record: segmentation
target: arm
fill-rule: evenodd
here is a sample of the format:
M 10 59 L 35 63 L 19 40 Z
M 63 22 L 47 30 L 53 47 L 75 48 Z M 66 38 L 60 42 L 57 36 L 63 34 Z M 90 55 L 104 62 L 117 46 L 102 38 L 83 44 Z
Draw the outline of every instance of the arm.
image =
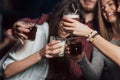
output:
M 91 43 L 93 44 L 103 52 L 103 54 L 107 56 L 111 59 L 117 64 L 120 66 L 120 54 L 119 56 L 120 51 L 120 47 L 113 44 L 103 38 L 99 35 L 98 35 L 93 39 L 95 40 Z
M 25 18 L 19 20 L 14 23 L 12 30 L 13 34 L 12 35 L 16 38 L 23 44 L 24 44 L 24 40 L 23 42 L 24 39 L 28 39 L 27 35 L 23 34 L 25 33 L 29 33 L 30 32 L 29 28 L 32 28 L 36 23 L 40 25 L 47 21 L 48 21 L 49 17 L 49 15 L 52 15 L 50 14 L 45 14 L 43 15 L 39 18 L 35 19 Z
M 41 55 L 38 54 L 38 51 L 44 47 L 47 42 L 48 32 L 48 26 L 46 24 L 45 22 L 43 25 L 37 25 L 38 28 L 37 29 L 38 31 L 36 32 L 36 36 L 40 36 L 38 37 L 33 41 L 32 42 L 27 40 L 25 40 L 25 44 L 20 46 L 20 43 L 18 47 L 18 48 L 12 51 L 11 50 L 10 56 L 5 62 L 3 66 L 3 67 L 5 70 L 4 72 L 6 77 L 10 77 L 14 75 L 19 73 L 35 64 L 41 60 Z M 42 40 L 41 38 L 42 36 Z M 19 69 L 18 67 L 19 65 Z M 22 56 L 24 57 L 21 57 Z
M 22 60 L 18 61 L 16 61 L 8 65 L 5 70 L 4 73 L 7 78 L 19 73 L 20 72 L 24 70 L 38 62 L 42 59 L 41 54 L 40 56 L 39 52 L 36 52 L 36 53 Z M 18 67 L 19 65 L 19 69 Z
M 61 52 L 62 44 L 61 46 L 60 41 L 53 41 L 49 43 L 44 47 L 44 48 L 37 52 L 23 59 L 19 60 L 17 60 L 17 61 L 12 58 L 12 55 L 9 60 L 9 57 L 7 62 L 7 59 L 6 62 L 4 64 L 5 68 L 6 66 L 4 73 L 7 78 L 19 73 L 28 68 L 40 61 L 42 58 L 42 56 L 48 58 L 52 58 L 55 56 L 51 54 L 57 54 Z M 18 67 L 19 65 L 19 69 Z
M 79 64 L 81 68 L 86 79 L 89 80 L 99 80 L 101 75 L 101 74 L 104 64 L 103 58 L 101 54 L 98 50 L 94 48 L 92 59 L 92 60 L 90 63 L 85 55 L 84 55 L 82 59 L 77 60 L 78 66 Z
M 117 46 L 104 39 L 102 36 L 98 35 L 97 34 L 94 38 L 94 41 L 91 43 L 93 44 L 105 55 L 107 56 L 117 64 L 120 66 L 120 54 L 119 56 L 120 52 L 120 47 Z M 73 19 L 71 19 L 63 18 L 67 21 L 68 21 L 68 22 L 64 22 L 63 21 L 64 27 L 62 27 L 66 30 L 70 30 L 74 32 L 73 33 L 74 35 L 88 37 L 88 36 L 93 30 L 88 27 L 88 26 L 81 23 Z M 67 23 L 69 22 L 70 22 L 71 23 Z M 70 27 L 67 27 L 68 26 Z

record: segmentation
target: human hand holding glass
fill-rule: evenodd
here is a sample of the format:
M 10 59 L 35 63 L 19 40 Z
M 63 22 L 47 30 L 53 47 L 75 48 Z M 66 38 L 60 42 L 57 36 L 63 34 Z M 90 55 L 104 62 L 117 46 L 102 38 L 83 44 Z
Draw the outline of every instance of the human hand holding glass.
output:
M 82 50 L 83 46 L 81 42 L 83 39 L 80 37 L 74 37 L 70 38 L 67 38 L 66 41 L 67 45 L 67 49 L 68 53 L 67 54 L 73 57 L 75 57 L 81 54 L 82 52 Z
M 62 21 L 63 27 L 67 25 L 64 25 L 65 21 L 67 23 L 72 23 L 67 20 L 68 19 L 72 19 L 76 21 L 80 22 L 80 18 L 78 12 L 77 14 L 78 10 L 77 8 L 75 11 L 76 12 L 64 12 L 63 15 Z M 74 36 L 76 36 L 71 33 L 74 31 L 70 30 L 67 30 L 63 28 L 66 32 L 70 33 L 70 36 L 68 37 L 72 36 L 70 37 Z M 68 24 L 67 27 L 70 27 Z
M 55 41 L 53 40 L 57 40 L 61 42 L 59 44 L 63 46 L 60 48 L 59 47 L 60 52 L 56 54 L 55 54 L 52 56 L 59 57 L 63 57 L 64 55 L 65 48 L 66 40 L 66 39 L 58 37 L 59 36 L 51 36 L 50 38 L 50 42 Z
M 76 11 L 75 13 L 64 13 L 63 17 L 63 28 L 68 32 L 72 33 L 70 35 L 66 40 L 66 42 L 68 46 L 67 46 L 69 49 L 69 55 L 73 57 L 75 57 L 81 54 L 82 52 L 82 47 L 83 47 L 81 42 L 82 38 L 77 36 L 78 35 L 73 34 L 74 31 L 71 29 L 72 30 L 68 29 L 65 29 L 64 27 L 67 26 L 67 28 L 71 28 L 72 24 L 71 26 L 72 22 L 71 20 L 71 22 L 66 19 L 70 19 L 76 22 L 80 22 L 80 18 L 78 13 L 77 15 Z M 65 23 L 67 24 L 64 24 Z
M 22 21 L 18 21 L 14 24 L 13 31 L 13 36 L 18 39 L 19 39 L 19 40 L 23 45 L 24 43 L 24 41 L 25 39 L 33 41 L 34 39 L 35 41 L 36 30 L 37 32 L 37 26 L 36 28 L 35 24 L 29 23 Z

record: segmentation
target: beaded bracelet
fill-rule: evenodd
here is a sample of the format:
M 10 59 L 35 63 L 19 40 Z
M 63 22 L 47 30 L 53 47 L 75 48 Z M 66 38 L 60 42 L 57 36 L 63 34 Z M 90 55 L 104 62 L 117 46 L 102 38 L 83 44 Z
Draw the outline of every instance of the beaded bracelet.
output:
M 88 36 L 87 41 L 92 42 L 94 41 L 94 37 L 99 34 L 98 33 L 96 30 L 92 31 Z

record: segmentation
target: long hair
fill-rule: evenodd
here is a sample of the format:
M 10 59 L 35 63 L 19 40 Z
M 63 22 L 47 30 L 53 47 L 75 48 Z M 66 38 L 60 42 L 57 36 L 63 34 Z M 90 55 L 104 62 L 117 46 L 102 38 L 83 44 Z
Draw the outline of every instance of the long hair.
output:
M 63 13 L 66 12 L 73 11 L 72 4 L 74 4 L 77 9 L 78 7 L 78 11 L 80 18 L 81 22 L 83 20 L 81 16 L 82 12 L 80 8 L 79 10 L 80 7 L 79 0 L 61 0 L 56 6 L 53 10 L 48 21 L 49 27 L 49 37 L 52 36 L 58 36 L 58 30 L 59 24 L 63 16 Z M 69 74 L 69 67 L 70 63 L 69 63 L 70 61 L 65 57 L 61 57 L 63 58 L 57 58 L 49 59 L 49 62 L 52 69 L 53 67 L 52 73 L 53 71 L 53 74 L 55 75 L 53 76 L 57 78 L 59 75 L 63 75 L 63 77 L 64 78 L 66 77 L 68 79 L 62 79 L 61 79 L 62 77 L 59 77 L 59 79 L 54 79 L 55 80 L 65 80 L 69 79 L 67 80 L 71 80 L 68 78 L 72 76 L 69 76 L 70 72 Z M 56 74 L 54 74 L 54 73 L 58 73 Z
M 69 12 L 73 11 L 72 4 L 74 4 L 76 8 L 77 10 L 78 8 L 78 12 L 80 17 L 81 22 L 84 22 L 84 20 L 82 16 L 82 10 L 80 9 L 80 5 L 79 0 L 61 0 L 61 2 L 59 2 L 53 10 L 52 12 L 53 12 L 51 16 L 50 17 L 49 21 L 48 21 L 50 29 L 50 35 L 53 35 L 58 36 L 58 29 L 59 23 L 63 16 L 64 11 L 65 12 Z
M 114 35 L 113 33 L 111 24 L 109 23 L 105 20 L 103 14 L 102 16 L 101 4 L 101 0 L 99 0 L 98 3 L 98 17 L 99 27 L 99 31 L 101 35 L 101 36 L 110 41 L 110 39 L 111 41 Z M 117 24 L 116 32 L 117 31 L 119 34 L 120 32 L 120 21 L 118 17 L 116 24 Z M 118 1 L 114 0 L 116 6 L 117 8 L 117 2 Z M 118 16 L 119 18 L 119 15 Z

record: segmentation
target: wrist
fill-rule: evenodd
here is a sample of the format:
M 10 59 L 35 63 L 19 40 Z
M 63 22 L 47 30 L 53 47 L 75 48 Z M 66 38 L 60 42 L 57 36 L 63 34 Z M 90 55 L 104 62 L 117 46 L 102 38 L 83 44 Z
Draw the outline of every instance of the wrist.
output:
M 90 33 L 94 31 L 93 29 L 89 28 L 88 29 L 86 33 L 85 37 L 88 37 Z
M 39 51 L 39 55 L 43 58 L 45 58 L 45 54 L 44 49 L 42 49 Z
M 95 37 L 99 34 L 98 33 L 96 30 L 93 30 L 92 32 L 88 34 L 87 41 L 92 42 L 93 42 Z

